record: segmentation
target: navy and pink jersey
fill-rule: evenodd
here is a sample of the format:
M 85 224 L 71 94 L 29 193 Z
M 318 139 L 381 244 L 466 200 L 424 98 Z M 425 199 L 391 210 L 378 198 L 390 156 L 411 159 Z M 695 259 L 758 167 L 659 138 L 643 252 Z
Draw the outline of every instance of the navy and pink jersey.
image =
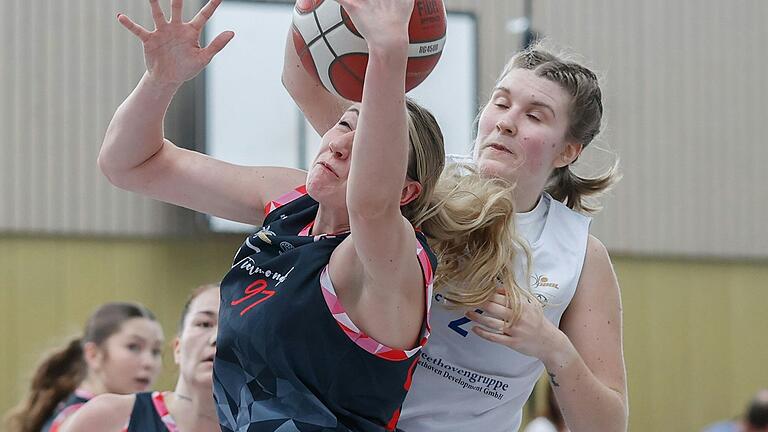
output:
M 359 330 L 347 315 L 337 298 L 328 273 L 328 265 L 332 252 L 349 234 L 311 235 L 311 229 L 319 206 L 301 187 L 268 205 L 264 225 L 258 232 L 248 237 L 235 256 L 234 264 L 221 283 L 221 305 L 213 383 L 220 423 L 224 432 L 301 431 L 377 431 L 394 430 L 417 358 L 416 354 L 426 341 L 429 333 L 427 308 L 420 345 L 407 351 L 390 348 L 379 343 Z M 418 246 L 415 252 L 424 273 L 426 305 L 428 309 L 436 260 L 422 234 L 415 231 Z
M 165 402 L 163 392 L 150 392 L 136 393 L 134 406 L 131 413 L 128 424 L 123 430 L 123 432 L 179 432 L 175 422 L 171 416 Z
M 72 415 L 88 401 L 94 397 L 92 393 L 82 389 L 77 389 L 61 402 L 57 406 L 49 419 L 45 423 L 40 432 L 57 432 L 64 421 Z

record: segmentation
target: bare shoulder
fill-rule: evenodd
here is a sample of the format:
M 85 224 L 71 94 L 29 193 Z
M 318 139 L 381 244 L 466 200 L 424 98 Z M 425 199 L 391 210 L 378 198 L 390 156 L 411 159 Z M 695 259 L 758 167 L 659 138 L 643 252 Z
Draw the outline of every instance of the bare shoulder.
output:
M 96 430 L 106 432 L 117 432 L 122 431 L 129 419 L 135 402 L 135 395 L 102 394 L 90 400 L 65 421 L 60 430 L 62 432 L 90 432 Z
M 605 246 L 598 238 L 590 234 L 588 238 L 586 254 L 584 266 L 584 270 L 601 270 L 599 269 L 607 270 L 612 268 L 612 266 L 607 248 Z
M 625 397 L 626 393 L 626 376 L 623 355 L 622 307 L 619 285 L 607 250 L 603 243 L 595 237 L 590 235 L 587 244 L 586 255 L 580 279 L 575 293 L 560 322 L 560 328 L 569 338 L 589 368 L 602 383 Z

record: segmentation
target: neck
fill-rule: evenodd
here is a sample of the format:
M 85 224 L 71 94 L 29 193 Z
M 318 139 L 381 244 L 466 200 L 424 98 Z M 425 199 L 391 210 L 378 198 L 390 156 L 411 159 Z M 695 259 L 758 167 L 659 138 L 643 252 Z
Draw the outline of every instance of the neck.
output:
M 520 213 L 528 212 L 534 209 L 545 190 L 547 182 L 548 176 L 541 178 L 537 178 L 518 176 L 519 178 L 514 179 L 515 187 L 513 191 L 515 206 L 515 212 Z
M 539 191 L 535 193 L 531 193 L 527 194 L 522 191 L 517 190 L 513 193 L 515 193 L 515 213 L 525 213 L 529 212 L 535 208 L 539 201 L 544 191 Z
M 181 430 L 189 432 L 199 432 L 220 431 L 220 427 L 216 412 L 215 403 L 213 397 L 213 392 L 211 387 L 205 388 L 188 384 L 179 377 L 176 387 L 169 401 L 167 402 L 169 411 Z
M 79 388 L 94 395 L 99 395 L 104 393 L 108 393 L 103 381 L 94 376 L 92 372 L 89 371 L 85 379 L 81 383 L 78 387 Z
M 350 231 L 349 218 L 345 208 L 341 211 L 329 208 L 320 204 L 318 210 L 312 230 L 312 233 L 316 235 L 321 234 L 332 234 Z

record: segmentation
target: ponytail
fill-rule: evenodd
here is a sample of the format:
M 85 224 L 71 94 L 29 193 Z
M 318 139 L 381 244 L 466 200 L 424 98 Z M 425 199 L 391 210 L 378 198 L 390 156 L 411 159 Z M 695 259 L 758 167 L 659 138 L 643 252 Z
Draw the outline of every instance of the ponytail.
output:
M 28 396 L 9 412 L 5 419 L 9 432 L 39 432 L 46 421 L 52 416 L 57 405 L 76 389 L 85 376 L 86 366 L 83 356 L 83 351 L 80 338 L 72 339 L 64 348 L 49 355 L 39 366 L 33 376 Z
M 597 202 L 596 198 L 608 191 L 622 178 L 618 168 L 618 160 L 616 160 L 612 167 L 599 176 L 588 178 L 579 176 L 571 170 L 570 165 L 556 169 L 552 174 L 545 190 L 555 199 L 562 202 L 575 211 L 587 213 L 596 213 L 603 207 Z
M 54 412 L 59 403 L 76 390 L 87 374 L 87 367 L 84 357 L 83 347 L 87 342 L 100 346 L 112 335 L 118 332 L 125 321 L 134 318 L 145 318 L 156 321 L 154 314 L 141 304 L 125 302 L 111 302 L 101 305 L 89 318 L 81 337 L 71 340 L 66 347 L 48 356 L 38 367 L 32 379 L 28 396 L 7 414 L 6 421 L 10 432 L 39 432 L 46 421 Z
M 442 292 L 449 301 L 462 306 L 477 306 L 486 302 L 501 288 L 506 294 L 508 307 L 512 308 L 514 319 L 519 315 L 521 300 L 534 298 L 527 289 L 521 288 L 514 277 L 518 255 L 523 254 L 530 269 L 530 252 L 528 246 L 515 231 L 513 193 L 512 186 L 502 179 L 482 177 L 473 165 L 461 164 L 451 164 L 446 168 L 435 189 L 431 206 L 419 217 L 420 226 L 430 240 L 430 245 L 438 258 L 438 269 L 435 279 L 435 289 Z

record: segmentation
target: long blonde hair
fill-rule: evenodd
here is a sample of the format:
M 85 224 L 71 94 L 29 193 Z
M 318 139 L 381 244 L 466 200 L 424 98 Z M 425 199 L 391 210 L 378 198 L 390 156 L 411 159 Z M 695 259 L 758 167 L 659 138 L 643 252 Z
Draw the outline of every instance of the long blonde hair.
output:
M 515 212 L 513 192 L 513 186 L 502 179 L 482 176 L 473 164 L 450 164 L 445 169 L 436 187 L 431 201 L 433 205 L 422 213 L 419 222 L 439 260 L 439 265 L 435 280 L 435 287 L 452 303 L 462 306 L 477 306 L 486 302 L 501 288 L 505 293 L 507 305 L 515 318 L 519 315 L 521 300 L 534 298 L 530 292 L 518 284 L 515 272 L 531 268 L 530 252 L 526 242 L 516 233 L 514 219 Z M 522 257 L 525 267 L 515 267 Z
M 442 133 L 432 114 L 412 101 L 407 99 L 410 152 L 407 177 L 422 184 L 422 192 L 417 198 L 402 208 L 403 215 L 414 225 L 422 229 L 438 259 L 438 267 L 434 282 L 436 290 L 442 291 L 445 297 L 458 306 L 477 306 L 489 300 L 500 287 L 505 291 L 508 305 L 517 317 L 520 303 L 523 298 L 533 298 L 529 291 L 520 287 L 515 278 L 515 263 L 519 254 L 523 254 L 530 269 L 530 255 L 527 245 L 515 232 L 514 217 L 513 186 L 501 179 L 482 176 L 473 164 L 451 164 L 446 168 Z

